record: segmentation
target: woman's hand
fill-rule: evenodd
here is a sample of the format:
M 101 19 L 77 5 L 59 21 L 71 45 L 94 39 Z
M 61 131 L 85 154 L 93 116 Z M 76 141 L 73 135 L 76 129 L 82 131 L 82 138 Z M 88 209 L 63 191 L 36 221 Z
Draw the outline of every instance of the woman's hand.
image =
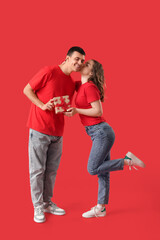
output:
M 63 115 L 70 117 L 74 116 L 77 112 L 76 108 L 72 107 L 66 110 L 68 111 L 63 113 L 65 114 Z
M 89 103 L 91 104 L 91 108 L 86 109 L 74 108 L 73 107 L 68 109 L 65 113 L 64 111 L 64 115 L 68 116 L 69 117 L 73 116 L 77 113 L 82 115 L 94 117 L 101 117 L 103 113 L 102 106 L 100 100 L 96 100 L 96 101 Z

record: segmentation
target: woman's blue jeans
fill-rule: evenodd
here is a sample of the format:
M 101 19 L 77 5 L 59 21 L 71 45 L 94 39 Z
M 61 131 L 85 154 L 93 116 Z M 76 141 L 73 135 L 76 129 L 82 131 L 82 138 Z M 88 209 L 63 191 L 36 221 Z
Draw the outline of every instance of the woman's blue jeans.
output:
M 115 139 L 115 135 L 113 129 L 105 122 L 103 122 L 98 124 L 85 127 L 87 133 L 91 138 L 92 142 L 92 146 L 88 162 L 88 172 L 92 175 L 97 175 L 98 177 L 98 203 L 101 204 L 108 204 L 109 199 L 110 177 L 110 171 L 123 170 L 124 164 L 124 159 L 110 160 L 110 151 Z

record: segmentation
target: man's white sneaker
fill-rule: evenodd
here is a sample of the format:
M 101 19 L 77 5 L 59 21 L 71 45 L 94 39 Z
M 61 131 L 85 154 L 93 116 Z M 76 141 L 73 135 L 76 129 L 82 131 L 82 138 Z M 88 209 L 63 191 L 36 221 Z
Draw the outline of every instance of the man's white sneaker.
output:
M 38 206 L 34 208 L 34 221 L 38 223 L 46 222 L 44 221 L 46 220 L 45 217 L 43 210 L 43 206 Z
M 60 208 L 54 203 L 50 201 L 51 202 L 47 203 L 45 201 L 44 206 L 44 212 L 50 213 L 56 215 L 64 215 L 65 214 L 65 210 L 64 210 Z
M 92 209 L 82 214 L 82 217 L 87 218 L 98 217 L 102 217 L 106 216 L 106 208 L 101 206 L 96 206 L 92 208 L 90 208 Z

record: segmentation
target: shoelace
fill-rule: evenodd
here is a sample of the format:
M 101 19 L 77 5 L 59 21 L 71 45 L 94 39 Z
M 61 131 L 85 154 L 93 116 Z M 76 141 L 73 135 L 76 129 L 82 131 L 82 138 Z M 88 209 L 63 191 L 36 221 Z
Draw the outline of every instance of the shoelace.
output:
M 135 170 L 138 170 L 133 164 L 132 158 L 130 161 L 129 159 L 129 170 L 132 170 L 133 167 Z
M 92 208 L 94 211 L 95 216 L 98 218 L 98 215 L 96 213 L 97 206 L 96 206 Z
M 99 217 L 96 212 L 97 208 L 97 206 L 96 206 L 92 208 L 90 208 L 94 210 L 94 213 L 97 218 Z
M 58 206 L 56 204 L 50 201 L 48 205 L 48 206 L 52 206 L 51 207 L 53 206 L 54 207 Z
M 133 167 L 135 170 L 139 170 L 133 165 L 133 160 L 127 156 L 126 155 L 124 159 L 127 159 L 128 161 L 129 166 L 129 170 L 132 170 Z
M 36 214 L 42 214 L 43 212 L 43 211 L 42 207 L 37 207 L 35 208 Z

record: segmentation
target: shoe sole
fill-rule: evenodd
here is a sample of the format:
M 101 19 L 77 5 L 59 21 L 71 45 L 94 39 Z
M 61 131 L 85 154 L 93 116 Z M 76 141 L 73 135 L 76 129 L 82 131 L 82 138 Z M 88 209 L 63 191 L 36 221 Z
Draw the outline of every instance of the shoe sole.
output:
M 34 217 L 34 222 L 38 223 L 42 223 L 46 221 L 46 219 L 40 220 L 39 220 L 35 218 Z
M 43 210 L 44 212 L 49 213 L 54 215 L 58 215 L 61 216 L 67 214 L 65 213 L 58 213 L 45 210 Z
M 84 216 L 82 215 L 83 218 L 93 218 L 97 216 L 94 215 L 93 217 L 93 215 L 91 216 Z M 97 217 L 105 217 L 107 215 L 100 215 L 98 216 Z
M 145 163 L 135 156 L 133 153 L 129 152 L 126 154 L 126 155 L 133 160 L 133 162 L 137 163 L 135 165 L 140 167 L 145 168 L 146 164 L 145 166 Z

